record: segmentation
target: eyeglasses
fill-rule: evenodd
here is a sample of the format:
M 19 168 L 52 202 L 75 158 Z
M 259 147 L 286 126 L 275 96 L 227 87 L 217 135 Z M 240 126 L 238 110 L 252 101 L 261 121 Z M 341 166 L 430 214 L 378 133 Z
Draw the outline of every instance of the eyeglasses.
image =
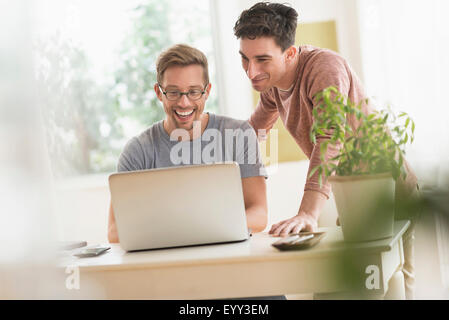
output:
M 182 96 L 182 95 L 186 95 L 190 100 L 194 101 L 200 99 L 206 91 L 205 90 L 207 86 L 207 83 L 206 85 L 203 89 L 202 91 L 198 89 L 193 89 L 186 92 L 182 92 L 177 90 L 173 90 L 165 91 L 164 90 L 160 84 L 158 82 L 158 85 L 162 92 L 166 97 L 167 99 L 171 101 L 175 101 L 179 100 Z

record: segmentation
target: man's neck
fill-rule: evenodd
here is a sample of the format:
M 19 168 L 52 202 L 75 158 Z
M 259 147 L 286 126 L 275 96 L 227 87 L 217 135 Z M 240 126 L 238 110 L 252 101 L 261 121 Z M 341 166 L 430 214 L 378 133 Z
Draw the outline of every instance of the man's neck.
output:
M 279 84 L 275 86 L 280 90 L 283 91 L 290 91 L 294 85 L 297 79 L 297 72 L 299 61 L 299 50 L 295 55 L 294 59 L 289 66 L 288 69 Z

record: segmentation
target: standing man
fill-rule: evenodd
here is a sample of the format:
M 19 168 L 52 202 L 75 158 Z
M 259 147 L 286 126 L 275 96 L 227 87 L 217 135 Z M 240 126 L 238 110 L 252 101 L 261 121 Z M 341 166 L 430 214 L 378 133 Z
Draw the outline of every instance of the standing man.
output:
M 298 145 L 310 160 L 308 175 L 312 169 L 320 163 L 320 144 L 330 138 L 325 135 L 316 137 L 316 144 L 312 144 L 308 136 L 313 122 L 312 110 L 318 103 L 314 97 L 317 93 L 330 86 L 335 87 L 357 105 L 366 98 L 361 82 L 344 58 L 330 50 L 308 46 L 294 46 L 298 13 L 292 8 L 282 4 L 265 2 L 261 2 L 242 12 L 234 27 L 234 34 L 240 41 L 240 53 L 243 67 L 255 90 L 260 92 L 260 100 L 249 121 L 256 132 L 261 129 L 269 131 L 279 117 Z M 297 214 L 293 217 L 273 225 L 269 232 L 275 236 L 298 232 L 302 230 L 313 231 L 317 226 L 319 215 L 331 191 L 329 182 L 325 182 L 321 188 L 318 182 L 318 172 L 311 177 L 307 178 L 303 197 Z M 395 197 L 405 197 L 417 190 L 417 178 L 407 166 L 407 181 L 398 181 Z M 404 267 L 404 272 L 411 288 L 413 280 L 411 233 L 407 249 L 409 258 Z M 338 152 L 338 148 L 329 148 L 326 158 L 331 158 Z M 364 104 L 362 108 L 364 113 L 371 113 L 374 109 L 369 105 Z

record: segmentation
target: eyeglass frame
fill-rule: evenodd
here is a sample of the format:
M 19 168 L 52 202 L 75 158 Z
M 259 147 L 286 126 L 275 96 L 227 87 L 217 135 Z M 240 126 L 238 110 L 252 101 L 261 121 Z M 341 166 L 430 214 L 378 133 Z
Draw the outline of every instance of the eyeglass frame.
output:
M 182 98 L 183 95 L 186 95 L 187 98 L 192 101 L 196 101 L 200 99 L 206 93 L 206 89 L 209 84 L 210 83 L 207 83 L 201 92 L 201 94 L 198 98 L 194 99 L 192 99 L 189 95 L 193 89 L 186 92 L 178 91 L 179 95 L 176 99 L 172 100 L 167 96 L 167 91 L 164 91 L 164 90 L 160 84 L 161 83 L 157 83 L 162 93 L 166 96 L 167 100 L 172 101 L 177 101 Z

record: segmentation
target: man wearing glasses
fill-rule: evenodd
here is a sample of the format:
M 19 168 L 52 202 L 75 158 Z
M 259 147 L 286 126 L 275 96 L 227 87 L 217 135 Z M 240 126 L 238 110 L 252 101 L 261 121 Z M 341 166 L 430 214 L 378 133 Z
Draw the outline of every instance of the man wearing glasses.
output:
M 166 117 L 129 141 L 120 155 L 117 168 L 119 172 L 124 171 L 131 171 L 174 166 L 227 161 L 235 161 L 239 163 L 242 182 L 244 200 L 248 227 L 254 232 L 260 232 L 265 228 L 267 221 L 266 187 L 265 182 L 266 172 L 260 160 L 256 134 L 247 121 L 238 120 L 223 116 L 203 112 L 211 89 L 208 74 L 208 64 L 205 55 L 200 51 L 186 45 L 175 45 L 160 55 L 157 62 L 157 83 L 153 86 L 158 98 L 162 102 Z M 113 242 L 119 242 L 112 206 L 110 206 L 108 229 L 108 241 Z M 173 185 L 173 201 L 182 201 L 182 190 L 177 190 Z M 202 201 L 200 195 L 197 201 Z

